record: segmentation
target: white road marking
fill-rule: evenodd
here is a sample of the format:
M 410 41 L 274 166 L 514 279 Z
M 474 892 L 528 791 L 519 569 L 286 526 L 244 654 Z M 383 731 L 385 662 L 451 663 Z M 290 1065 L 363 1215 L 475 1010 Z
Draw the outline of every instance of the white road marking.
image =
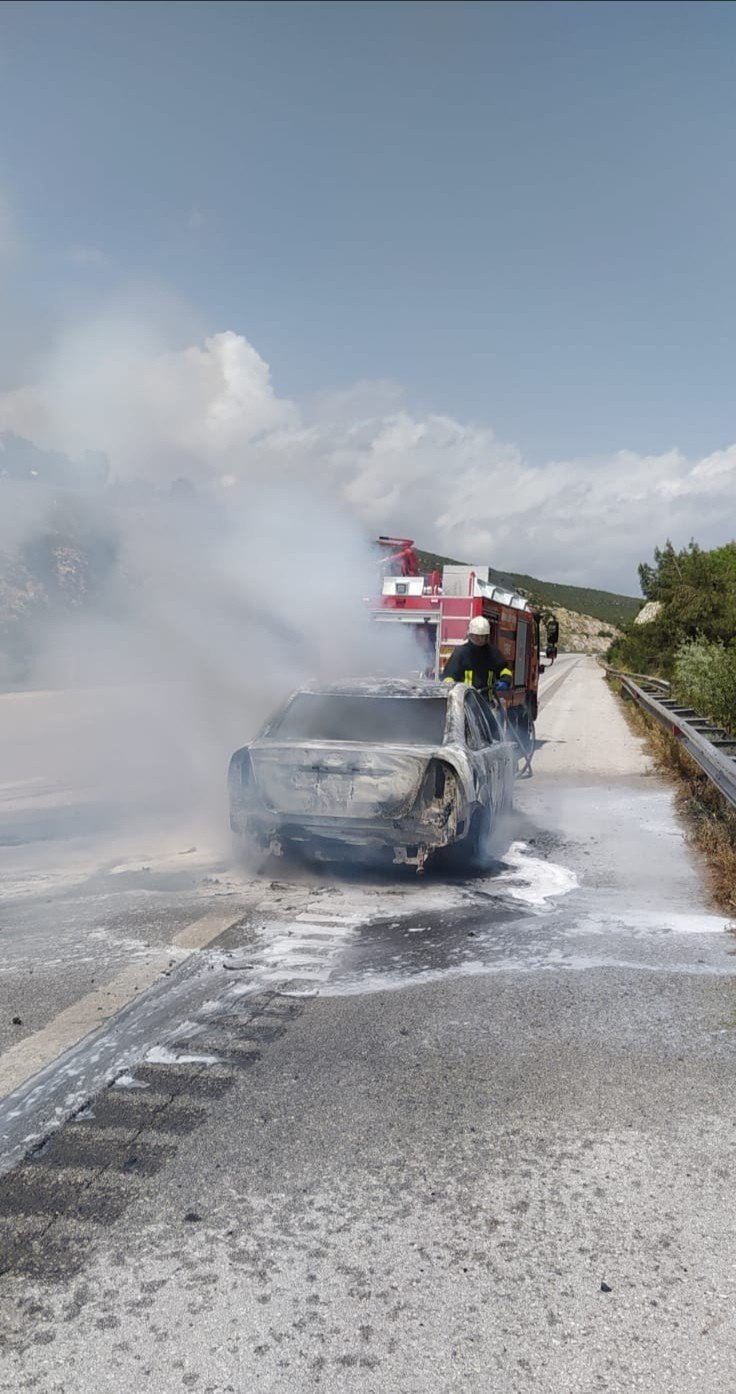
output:
M 16 1044 L 0 1056 L 0 1098 L 4 1098 L 117 1013 L 138 995 L 157 982 L 171 966 L 172 956 L 179 963 L 209 943 L 243 916 L 244 910 L 242 905 L 234 915 L 232 906 L 226 911 L 210 912 L 181 930 L 166 947 L 145 963 L 139 963 L 126 969 L 105 986 L 84 996 L 56 1016 L 47 1026 Z

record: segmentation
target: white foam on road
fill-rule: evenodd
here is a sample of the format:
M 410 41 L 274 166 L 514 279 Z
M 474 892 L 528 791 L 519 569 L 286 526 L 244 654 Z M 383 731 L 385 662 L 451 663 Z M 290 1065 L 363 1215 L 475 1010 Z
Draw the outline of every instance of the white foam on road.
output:
M 148 1050 L 144 1057 L 145 1063 L 163 1065 L 202 1064 L 217 1064 L 222 1063 L 221 1057 L 214 1054 L 200 1053 L 183 1053 L 161 1046 L 156 1046 Z
M 232 997 L 241 997 L 267 987 L 292 991 L 296 979 L 310 995 L 333 990 L 329 981 L 339 970 L 340 957 L 374 922 L 388 923 L 399 932 L 412 917 L 421 922 L 408 928 L 409 933 L 430 933 L 426 917 L 471 906 L 475 912 L 489 901 L 523 904 L 532 915 L 542 916 L 578 887 L 578 877 L 567 867 L 532 854 L 524 842 L 515 842 L 494 874 L 465 882 L 443 884 L 421 879 L 373 886 L 339 883 L 307 891 L 307 902 L 290 917 L 279 912 L 272 918 L 267 914 L 267 897 L 261 905 L 262 920 L 256 927 L 256 942 L 226 958 L 228 969 L 242 969 L 244 976 L 231 990 Z M 399 986 L 418 981 L 414 970 L 388 977 L 366 975 L 365 990 L 377 990 L 378 980 Z M 466 965 L 456 970 L 444 969 L 429 976 L 442 976 L 451 971 L 470 971 Z
M 503 860 L 509 870 L 501 873 L 494 881 L 493 886 L 500 888 L 500 893 L 529 906 L 543 908 L 554 898 L 566 895 L 577 889 L 579 884 L 577 875 L 567 867 L 532 855 L 524 842 L 513 843 Z
M 732 928 L 732 921 L 718 914 L 696 912 L 690 913 L 664 909 L 654 910 L 627 908 L 620 911 L 593 911 L 575 920 L 570 926 L 577 938 L 580 934 L 607 935 L 624 930 L 632 935 L 721 935 Z

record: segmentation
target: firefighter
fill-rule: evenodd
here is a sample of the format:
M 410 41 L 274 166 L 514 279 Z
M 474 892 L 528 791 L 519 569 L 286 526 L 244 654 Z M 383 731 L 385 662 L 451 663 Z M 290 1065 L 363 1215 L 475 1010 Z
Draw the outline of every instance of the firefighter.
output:
M 510 686 L 512 675 L 505 658 L 490 641 L 490 623 L 484 616 L 476 616 L 470 622 L 467 642 L 453 651 L 445 667 L 442 677 L 444 682 L 463 682 L 480 690 L 492 693 L 497 682 Z

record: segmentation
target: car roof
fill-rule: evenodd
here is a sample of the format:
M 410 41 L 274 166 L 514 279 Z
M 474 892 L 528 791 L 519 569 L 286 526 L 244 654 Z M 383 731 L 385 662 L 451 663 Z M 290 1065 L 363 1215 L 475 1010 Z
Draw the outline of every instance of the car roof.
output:
M 449 685 L 435 680 L 413 680 L 392 679 L 388 680 L 368 680 L 344 682 L 328 684 L 314 684 L 300 688 L 293 695 L 298 696 L 303 694 L 333 696 L 358 696 L 384 698 L 438 698 L 446 700 L 451 689 Z

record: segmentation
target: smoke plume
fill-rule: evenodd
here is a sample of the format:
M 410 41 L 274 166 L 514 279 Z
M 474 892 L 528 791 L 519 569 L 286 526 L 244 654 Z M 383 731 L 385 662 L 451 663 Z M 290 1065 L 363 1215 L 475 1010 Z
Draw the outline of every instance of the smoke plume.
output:
M 5 470 L 0 456 L 0 483 L 5 501 L 0 548 L 13 553 L 52 594 L 46 609 L 36 612 L 26 687 L 57 690 L 89 715 L 90 692 L 100 694 L 95 714 L 61 750 L 40 728 L 31 735 L 37 750 L 47 744 L 49 764 L 61 784 L 85 782 L 142 815 L 190 809 L 224 835 L 225 768 L 230 751 L 250 738 L 276 703 L 303 682 L 408 670 L 419 665 L 409 640 L 371 622 L 365 602 L 379 584 L 368 531 L 321 467 L 318 442 L 293 405 L 274 396 L 267 367 L 253 348 L 235 334 L 223 334 L 178 353 L 163 351 L 152 333 L 134 325 L 97 324 L 63 344 L 40 387 L 5 394 L 0 426 L 25 433 L 36 445 L 6 435 Z
M 451 556 L 593 585 L 635 574 L 635 565 L 668 533 L 678 542 L 697 532 L 700 542 L 721 541 L 725 505 L 736 479 L 736 446 L 692 462 L 675 450 L 647 458 L 625 451 L 606 461 L 559 461 L 533 467 L 487 427 L 410 411 L 395 384 L 368 383 L 300 405 L 276 394 L 267 364 L 243 336 L 228 331 L 172 348 L 171 333 L 132 309 L 111 311 L 60 340 L 36 383 L 0 394 L 0 428 L 44 454 L 37 466 L 7 449 L 0 457 L 0 551 L 22 558 L 56 548 L 58 594 L 37 619 L 31 682 L 38 686 L 146 692 L 143 715 L 123 721 L 120 705 L 85 766 L 98 766 L 110 786 L 155 784 L 157 796 L 213 807 L 221 797 L 228 750 L 247 739 L 275 702 L 301 681 L 412 668 L 414 653 L 389 651 L 387 627 L 370 624 L 363 599 L 376 589 L 376 570 L 367 542 L 377 532 L 407 533 Z M 87 570 L 81 577 L 73 566 L 74 538 L 83 537 Z

